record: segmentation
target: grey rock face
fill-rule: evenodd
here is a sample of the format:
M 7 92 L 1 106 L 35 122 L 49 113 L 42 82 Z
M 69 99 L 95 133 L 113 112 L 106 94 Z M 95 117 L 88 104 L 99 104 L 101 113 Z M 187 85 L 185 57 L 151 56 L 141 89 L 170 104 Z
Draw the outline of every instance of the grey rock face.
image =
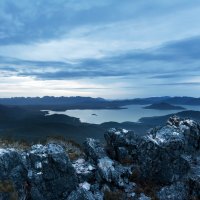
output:
M 172 127 L 174 127 L 180 131 L 184 138 L 184 142 L 185 151 L 190 152 L 190 153 L 196 151 L 200 149 L 200 128 L 199 124 L 195 121 L 190 119 L 182 119 L 178 117 L 174 116 L 170 118 L 169 119 L 167 123 L 168 124 Z
M 99 140 L 96 140 L 91 138 L 87 138 L 85 143 L 84 144 L 85 151 L 87 155 L 95 161 L 97 161 L 97 160 L 106 156 L 107 156 L 105 150 L 102 146 Z
M 68 196 L 67 200 L 97 200 L 93 194 L 89 191 L 86 190 L 82 188 L 80 188 L 74 191 Z
M 146 196 L 146 195 L 142 193 L 138 199 L 139 200 L 151 200 L 151 198 Z
M 157 195 L 159 200 L 188 200 L 188 194 L 189 196 L 188 192 L 189 192 L 187 187 L 182 183 L 179 182 L 170 186 L 163 187 L 158 193 L 158 195 Z
M 118 129 L 112 128 L 107 131 L 104 136 L 107 143 L 108 150 L 109 154 L 113 159 L 117 160 L 121 163 L 131 163 L 136 159 L 137 155 L 137 150 L 139 138 L 133 131 L 128 131 L 124 129 Z
M 32 147 L 32 150 L 28 153 L 26 158 L 28 165 L 28 172 L 29 184 L 35 189 L 30 191 L 30 196 L 40 196 L 44 198 L 44 199 L 48 199 L 52 200 L 62 198 L 63 194 L 67 192 L 70 192 L 75 189 L 78 183 L 75 171 L 69 159 L 61 146 L 54 144 L 49 144 L 45 146 L 40 146 L 42 145 Z
M 96 170 L 97 167 L 93 164 L 88 161 L 84 160 L 86 159 L 80 158 L 76 160 L 72 163 L 72 164 L 75 170 L 79 180 L 79 182 L 90 181 L 94 180 L 94 174 Z
M 190 154 L 199 149 L 199 141 L 200 143 L 199 134 L 199 125 L 192 120 L 182 120 L 177 117 L 169 118 L 168 125 L 161 128 L 159 130 L 153 131 L 147 136 L 143 137 L 138 147 L 138 157 L 140 169 L 144 177 L 152 180 L 164 183 L 171 183 L 178 180 L 182 177 L 188 172 L 190 167 L 188 161 L 184 158 L 183 154 Z
M 130 175 L 130 169 L 126 167 L 124 167 L 118 164 L 109 158 L 107 157 L 105 157 L 98 160 L 98 173 L 100 174 L 101 178 L 107 182 L 111 183 L 112 181 L 116 186 L 121 187 L 123 187 L 125 184 L 124 176 L 128 178 Z
M 31 150 L 27 152 L 18 152 L 13 149 L 0 149 L 0 174 L 1 182 L 4 188 L 8 188 L 2 200 L 6 199 L 6 195 L 10 196 L 15 195 L 19 199 L 30 199 L 34 200 L 39 199 L 50 200 L 61 199 L 63 194 L 67 192 L 69 193 L 76 188 L 78 183 L 75 171 L 69 159 L 61 146 L 54 144 L 49 144 L 45 146 L 39 145 L 33 146 Z
M 16 150 L 12 149 L 0 149 L 0 186 L 1 184 L 0 190 L 1 194 L 0 192 L 1 199 L 9 199 L 13 196 L 15 196 L 20 199 L 24 199 L 26 192 L 24 188 L 24 186 L 26 182 L 26 172 L 27 172 L 23 165 L 21 155 Z
M 144 137 L 142 142 L 141 142 L 139 146 L 138 157 L 139 165 L 141 173 L 142 176 L 151 180 L 151 181 L 155 181 L 165 183 L 169 183 L 177 180 L 183 176 L 189 169 L 189 165 L 187 161 L 178 153 L 178 156 L 176 152 L 182 149 L 181 142 L 180 140 L 173 140 L 174 148 L 175 149 L 171 148 L 171 144 L 166 143 L 162 144 L 159 143 L 154 139 L 149 136 L 145 137 Z
M 191 199 L 193 198 L 194 199 L 200 199 L 200 160 L 199 151 L 196 156 L 190 157 L 189 164 L 190 162 L 190 169 L 189 173 L 186 178 L 186 183 L 188 187 Z

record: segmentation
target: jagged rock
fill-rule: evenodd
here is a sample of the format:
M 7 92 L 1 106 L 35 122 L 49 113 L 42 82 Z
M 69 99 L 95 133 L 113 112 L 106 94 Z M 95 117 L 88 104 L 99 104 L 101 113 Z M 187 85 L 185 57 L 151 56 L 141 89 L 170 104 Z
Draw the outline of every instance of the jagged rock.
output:
M 200 126 L 196 121 L 189 119 L 182 119 L 176 116 L 172 116 L 174 117 L 170 117 L 167 123 L 168 124 L 172 127 L 174 127 L 178 129 L 181 133 L 182 135 L 183 133 L 184 140 L 185 144 L 184 142 L 185 151 L 190 152 L 192 152 L 200 149 Z
M 195 135 L 194 133 L 189 133 L 184 131 L 189 129 L 182 125 L 186 126 L 184 121 L 178 121 L 179 118 L 175 118 L 175 122 L 171 123 L 172 124 L 161 128 L 155 132 L 151 133 L 147 136 L 143 137 L 141 142 L 139 145 L 138 158 L 141 172 L 144 177 L 156 181 L 166 183 L 176 181 L 180 179 L 184 175 L 188 172 L 189 168 L 189 164 L 182 154 L 188 153 L 186 150 L 189 145 L 193 146 L 195 144 L 188 140 L 190 134 Z M 196 137 L 197 141 L 200 138 Z
M 124 164 L 129 163 L 133 163 L 134 160 L 132 156 L 130 155 L 128 150 L 124 147 L 120 147 L 116 148 L 116 158 L 120 163 Z
M 143 141 L 140 143 L 139 147 L 138 158 L 141 174 L 144 178 L 149 179 L 152 181 L 167 183 L 175 181 L 182 177 L 183 175 L 187 173 L 189 169 L 189 165 L 187 161 L 180 155 L 182 154 L 177 155 L 176 150 L 178 151 L 181 146 L 181 144 L 179 140 L 173 140 L 174 148 L 171 148 L 172 144 L 165 143 L 165 141 L 159 142 L 149 136 L 145 137 L 144 137 Z
M 146 196 L 146 195 L 142 193 L 138 199 L 139 200 L 151 200 L 151 198 Z
M 80 158 L 78 159 L 72 163 L 72 165 L 75 169 L 77 175 L 79 179 L 79 182 L 90 181 L 92 181 L 94 178 L 94 173 L 96 169 L 96 167 L 91 163 L 82 158 Z
M 108 192 L 109 192 L 111 191 L 110 187 L 106 184 L 104 184 L 101 189 L 101 190 L 103 193 Z
M 198 177 L 190 177 L 187 183 L 188 183 L 188 185 L 190 192 L 191 199 L 200 199 L 200 176 L 196 176 Z M 200 168 L 199 171 L 200 173 Z
M 98 162 L 97 167 L 98 165 L 98 171 L 102 179 L 110 183 L 112 182 L 116 185 L 120 187 L 123 187 L 125 184 L 125 178 L 127 178 L 130 176 L 131 172 L 130 168 L 128 167 L 124 167 L 115 162 L 109 158 L 107 157 L 105 157 L 98 160 Z
M 190 167 L 190 171 L 186 178 L 187 179 L 186 182 L 187 186 L 188 186 L 191 199 L 200 199 L 200 158 L 199 153 L 198 151 L 197 155 L 192 155 L 194 156 L 187 158 L 189 159 Z
M 97 172 L 96 179 L 98 179 L 100 181 L 113 182 L 117 185 L 119 186 L 123 186 L 124 184 L 123 175 L 126 174 L 127 176 L 128 172 L 127 174 L 128 169 L 122 166 L 121 166 L 108 157 L 103 147 L 101 146 L 99 141 L 98 140 L 90 139 L 91 138 L 87 139 L 85 143 L 84 142 L 86 153 L 89 158 L 93 159 L 97 165 Z
M 110 157 L 117 160 L 121 163 L 132 163 L 137 156 L 137 149 L 139 138 L 133 131 L 129 131 L 124 129 L 119 129 L 111 128 L 106 132 L 104 136 L 107 143 L 107 152 L 108 150 Z
M 137 195 L 136 194 L 134 191 L 136 188 L 136 184 L 131 182 L 127 183 L 124 187 L 124 192 L 126 193 L 128 198 L 131 199 L 135 199 Z
M 95 192 L 94 195 L 95 200 L 104 200 L 104 194 L 100 192 Z
M 72 192 L 71 193 L 68 197 L 67 200 L 97 200 L 93 194 L 91 194 L 93 193 L 82 188 L 78 188 L 80 189 L 75 190 Z
M 190 199 L 189 196 L 188 189 L 183 183 L 179 183 L 179 182 L 170 186 L 163 187 L 158 193 L 157 196 L 159 200 L 186 200 Z
M 27 155 L 26 160 L 29 172 L 28 174 L 29 182 L 30 186 L 36 189 L 30 191 L 32 198 L 36 196 L 35 200 L 40 196 L 45 199 L 51 200 L 58 199 L 62 197 L 64 193 L 68 192 L 69 193 L 77 187 L 78 183 L 77 178 L 73 167 L 63 148 L 57 144 L 48 144 L 45 146 L 39 145 L 33 146 L 31 151 Z
M 78 184 L 76 175 L 73 167 L 63 148 L 56 144 L 49 144 L 45 146 L 39 145 L 33 146 L 30 151 L 26 152 L 19 152 L 13 149 L 0 149 L 0 177 L 2 186 L 5 190 L 6 187 L 8 191 L 3 191 L 9 193 L 9 195 L 16 195 L 18 199 L 30 199 L 34 200 L 38 199 L 51 200 L 60 199 L 66 191 L 70 192 L 75 189 Z M 7 198 L 4 194 L 5 198 L 2 197 L 3 200 Z
M 145 188 L 147 183 L 152 183 L 152 197 L 157 194 L 158 199 L 162 200 L 173 199 L 181 200 L 190 199 L 200 199 L 200 127 L 198 123 L 192 120 L 179 118 L 175 116 L 169 119 L 166 126 L 153 129 L 145 136 L 137 136 L 134 132 L 121 129 L 109 129 L 105 136 L 107 147 L 103 147 L 99 141 L 90 138 L 84 143 L 84 147 L 87 158 L 84 153 L 78 159 L 71 162 L 62 146 L 55 143 L 50 143 L 46 145 L 33 145 L 30 150 L 19 151 L 15 149 L 0 149 L 0 199 L 7 200 L 14 196 L 19 199 L 36 200 L 62 200 L 102 200 L 111 197 L 134 200 L 150 200 L 151 198 L 146 196 L 146 190 L 151 188 Z M 164 185 L 161 190 L 160 184 Z M 131 172 L 133 173 L 130 178 Z
M 0 190 L 2 198 L 0 199 L 4 199 L 6 200 L 9 195 L 9 199 L 12 195 L 16 195 L 19 199 L 24 197 L 26 193 L 24 187 L 26 180 L 26 173 L 27 173 L 23 165 L 22 158 L 22 157 L 18 151 L 14 149 L 0 149 Z
M 115 169 L 114 166 L 114 161 L 107 157 L 106 157 L 99 159 L 98 164 L 98 169 L 100 174 L 102 178 L 106 180 L 107 182 L 111 182 L 112 181 Z
M 87 138 L 85 143 L 84 144 L 85 151 L 87 155 L 95 161 L 97 161 L 97 160 L 106 156 L 107 156 L 105 150 L 102 146 L 99 140 L 96 140 L 91 138 Z

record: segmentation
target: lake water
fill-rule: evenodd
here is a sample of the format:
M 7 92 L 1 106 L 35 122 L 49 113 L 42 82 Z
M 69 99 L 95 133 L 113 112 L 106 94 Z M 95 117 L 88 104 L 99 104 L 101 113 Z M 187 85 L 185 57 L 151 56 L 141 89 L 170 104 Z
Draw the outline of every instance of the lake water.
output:
M 50 113 L 47 115 L 58 114 L 63 114 L 74 117 L 78 118 L 83 122 L 98 124 L 111 121 L 118 122 L 123 122 L 127 121 L 136 122 L 141 118 L 143 117 L 160 116 L 176 113 L 182 111 L 180 110 L 176 111 L 172 110 L 159 110 L 147 109 L 143 109 L 144 105 L 132 105 L 128 106 L 124 106 L 128 109 L 110 110 L 112 109 L 94 110 L 96 109 L 90 110 L 78 110 L 56 111 L 47 111 Z M 188 110 L 193 110 L 200 111 L 200 106 L 192 106 L 184 105 L 186 106 L 182 106 Z

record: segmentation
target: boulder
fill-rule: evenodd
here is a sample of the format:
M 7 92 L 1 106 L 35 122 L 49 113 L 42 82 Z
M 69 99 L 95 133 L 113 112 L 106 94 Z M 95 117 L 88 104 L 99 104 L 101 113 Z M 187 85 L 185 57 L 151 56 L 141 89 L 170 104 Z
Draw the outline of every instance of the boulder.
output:
M 104 135 L 107 145 L 107 150 L 112 159 L 114 159 L 118 161 L 123 164 L 126 163 L 132 163 L 137 157 L 137 152 L 138 142 L 140 137 L 133 132 L 134 131 L 129 131 L 124 129 L 120 129 L 112 128 L 108 130 Z
M 200 149 L 200 125 L 196 121 L 189 119 L 182 119 L 176 116 L 173 116 L 172 118 L 171 116 L 167 122 L 168 125 L 170 125 L 170 127 L 173 127 L 180 131 L 183 135 L 185 144 L 184 146 L 186 151 L 190 153 L 192 153 Z
M 12 198 L 14 196 L 17 198 L 22 199 L 26 196 L 26 192 L 24 187 L 26 183 L 27 177 L 27 172 L 23 164 L 21 153 L 14 149 L 0 149 L 0 193 L 1 199 L 5 200 L 8 199 Z
M 193 156 L 188 158 L 190 164 L 190 168 L 191 168 L 188 175 L 186 177 L 186 183 L 188 187 L 191 199 L 200 199 L 200 158 L 199 153 L 198 151 L 197 155 L 193 155 Z
M 31 189 L 30 194 L 33 200 L 39 198 L 51 200 L 60 199 L 65 195 L 65 196 L 69 193 L 75 189 L 78 184 L 77 175 L 76 177 L 75 171 L 69 159 L 64 150 L 60 145 L 56 144 L 51 144 L 51 143 L 44 146 L 40 145 L 33 146 L 31 150 L 27 153 L 26 157 L 26 161 L 28 170 L 28 181 Z
M 96 163 L 97 161 L 97 160 L 106 156 L 108 155 L 106 154 L 105 150 L 101 144 L 99 140 L 96 140 L 91 138 L 87 138 L 84 144 L 85 153 L 86 153 L 88 157 L 93 159 Z
M 90 162 L 85 160 L 84 158 L 80 158 L 78 159 L 74 161 L 73 161 L 72 165 L 74 168 L 78 177 L 80 183 L 81 182 L 87 181 L 89 182 L 94 180 L 94 174 L 96 170 L 96 166 Z
M 138 162 L 142 177 L 159 183 L 160 182 L 165 184 L 168 183 L 178 180 L 189 171 L 189 165 L 187 161 L 182 156 L 180 152 L 182 152 L 182 140 L 178 138 L 171 139 L 171 141 L 162 139 L 163 138 L 153 138 L 150 134 L 149 136 L 145 136 L 139 146 L 138 155 Z M 159 131 L 165 131 L 165 129 L 163 129 Z
M 121 165 L 107 157 L 105 157 L 100 159 L 99 158 L 97 166 L 98 168 L 98 172 L 100 176 L 102 179 L 103 180 L 109 183 L 111 183 L 111 182 L 115 185 L 119 187 L 124 187 L 126 180 L 130 176 L 131 172 L 131 171 L 130 167 L 125 167 Z
M 150 132 L 147 136 L 144 136 L 139 144 L 138 149 L 138 161 L 143 178 L 144 177 L 154 181 L 165 183 L 171 183 L 178 180 L 184 176 L 189 171 L 190 167 L 188 162 L 184 155 L 192 153 L 197 146 L 196 143 L 199 143 L 199 134 L 198 125 L 192 121 L 182 120 L 176 117 L 170 119 L 170 123 L 167 125 L 155 131 Z M 192 137 L 197 139 L 188 139 Z

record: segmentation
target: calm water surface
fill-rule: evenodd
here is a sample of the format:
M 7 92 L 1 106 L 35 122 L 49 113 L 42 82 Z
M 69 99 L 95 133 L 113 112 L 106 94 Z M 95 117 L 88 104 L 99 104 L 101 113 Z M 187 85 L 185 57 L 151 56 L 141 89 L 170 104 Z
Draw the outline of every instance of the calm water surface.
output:
M 102 110 L 94 110 L 96 109 L 90 110 L 77 110 L 57 111 L 49 111 L 49 115 L 56 114 L 63 114 L 74 117 L 78 118 L 83 122 L 99 124 L 105 122 L 113 121 L 116 122 L 124 122 L 126 121 L 137 122 L 140 118 L 145 117 L 157 116 L 161 116 L 179 112 L 182 110 L 175 111 L 177 110 L 161 110 L 143 109 L 144 105 L 131 105 L 129 106 L 124 106 L 128 109 L 110 110 L 112 109 L 106 110 L 108 109 Z M 192 106 L 184 105 L 186 106 L 182 106 L 188 110 L 193 110 L 200 111 L 200 106 Z

